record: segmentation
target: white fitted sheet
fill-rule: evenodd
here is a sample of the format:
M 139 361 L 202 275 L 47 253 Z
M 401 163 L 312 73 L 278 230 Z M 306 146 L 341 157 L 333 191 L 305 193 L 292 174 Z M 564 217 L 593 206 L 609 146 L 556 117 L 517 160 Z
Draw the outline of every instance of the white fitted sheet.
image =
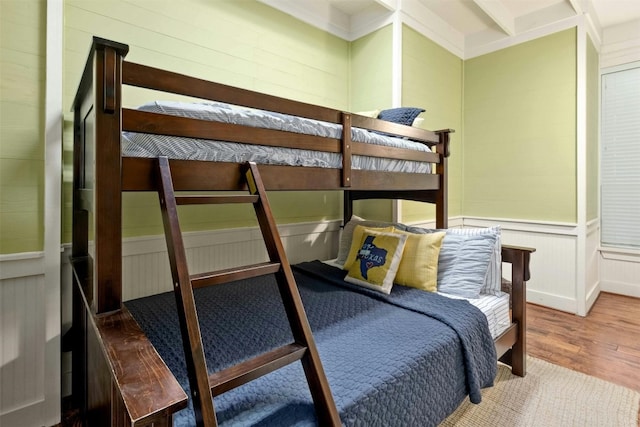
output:
M 487 318 L 490 332 L 493 338 L 495 339 L 511 325 L 511 322 L 509 306 L 509 294 L 502 292 L 500 295 L 495 295 L 481 294 L 479 298 L 475 299 L 463 298 L 465 299 L 482 311 L 482 312 Z M 454 296 L 444 293 L 439 294 L 456 299 L 464 299 L 457 296 Z

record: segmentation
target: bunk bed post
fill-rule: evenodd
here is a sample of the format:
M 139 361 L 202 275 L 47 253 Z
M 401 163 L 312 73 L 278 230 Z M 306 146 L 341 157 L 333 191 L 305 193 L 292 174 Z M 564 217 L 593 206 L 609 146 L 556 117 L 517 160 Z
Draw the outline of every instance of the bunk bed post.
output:
M 128 46 L 94 37 L 92 44 L 72 107 L 74 118 L 73 183 L 72 260 L 74 274 L 72 322 L 74 326 L 66 337 L 73 352 L 73 370 L 72 395 L 75 404 L 84 415 L 94 403 L 88 395 L 90 387 L 88 379 L 90 353 L 96 348 L 90 346 L 96 336 L 90 332 L 91 314 L 87 310 L 103 312 L 119 308 L 119 300 L 116 308 L 112 298 L 105 298 L 104 292 L 96 292 L 96 283 L 102 284 L 102 289 L 108 289 L 112 283 L 108 274 L 103 274 L 105 261 L 109 262 L 109 250 L 105 251 L 104 217 L 95 214 L 96 210 L 112 203 L 101 196 L 98 204 L 93 195 L 100 195 L 104 187 L 121 181 L 112 177 L 104 177 L 104 168 L 100 167 L 100 171 L 93 170 L 96 157 L 104 157 L 107 150 L 118 150 L 106 156 L 113 162 L 113 158 L 120 159 L 120 130 L 118 125 L 120 112 L 119 64 L 128 50 Z M 96 264 L 92 261 L 89 250 L 89 240 L 92 233 L 96 243 L 95 254 Z M 117 121 L 105 122 L 101 115 L 106 106 L 113 116 L 118 115 Z M 115 137 L 117 144 L 102 144 L 96 148 L 96 142 L 110 133 L 112 142 Z M 119 224 L 120 212 L 106 209 L 110 220 L 117 219 Z M 90 224 L 90 211 L 94 211 L 94 219 L 100 221 L 100 231 L 96 230 L 98 224 Z M 120 240 L 110 246 L 120 247 Z M 105 287 L 103 277 L 110 281 Z M 101 273 L 100 280 L 92 280 L 98 278 L 97 272 Z M 98 97 L 103 105 L 95 103 Z M 120 207 L 116 202 L 112 209 Z M 99 264 L 99 270 L 94 269 Z M 108 84 L 104 85 L 103 78 Z
M 80 124 L 80 108 L 74 108 L 74 115 L 73 169 L 73 193 L 72 208 L 73 212 L 72 235 L 72 258 L 88 257 L 88 213 L 87 208 L 82 202 L 82 184 L 84 181 L 84 171 L 82 166 L 84 165 L 84 153 L 82 149 L 84 142 L 84 136 Z
M 95 93 L 95 130 L 99 143 L 95 147 L 95 156 L 102 160 L 95 165 L 95 175 L 94 192 L 95 210 L 102 213 L 95 220 L 95 238 L 94 280 L 96 288 L 95 299 L 95 306 L 97 313 L 112 311 L 120 308 L 122 297 L 122 244 L 121 227 L 122 219 L 121 170 L 121 148 L 120 144 L 122 131 L 121 114 L 122 88 L 121 81 L 122 61 L 127 52 L 123 52 L 110 45 L 97 44 L 94 67 L 95 77 L 94 87 Z
M 73 258 L 89 257 L 89 236 L 92 229 L 94 242 L 92 306 L 97 314 L 120 309 L 122 293 L 121 197 L 121 156 L 120 147 L 121 129 L 122 62 L 129 49 L 126 45 L 95 37 L 92 45 L 73 106 L 75 122 L 74 131 L 74 189 Z M 101 213 L 93 216 L 93 224 L 89 223 L 89 211 Z
M 353 212 L 353 200 L 351 196 L 351 192 L 348 190 L 343 190 L 343 226 L 349 221 L 352 216 Z
M 530 278 L 530 271 L 529 266 L 531 253 L 535 252 L 536 249 L 504 245 L 502 247 L 502 258 L 503 262 L 511 263 L 512 270 L 511 282 L 512 319 L 517 325 L 517 340 L 511 348 L 499 359 L 503 362 L 511 366 L 513 375 L 525 376 L 526 372 L 526 283 Z
M 448 158 L 450 153 L 449 149 L 450 137 L 450 133 L 454 131 L 450 129 L 435 131 L 439 135 L 440 140 L 436 147 L 436 152 L 440 154 L 440 162 L 436 166 L 436 172 L 440 178 L 440 187 L 437 192 L 436 203 L 436 228 L 441 229 L 448 228 L 448 191 L 447 166 Z

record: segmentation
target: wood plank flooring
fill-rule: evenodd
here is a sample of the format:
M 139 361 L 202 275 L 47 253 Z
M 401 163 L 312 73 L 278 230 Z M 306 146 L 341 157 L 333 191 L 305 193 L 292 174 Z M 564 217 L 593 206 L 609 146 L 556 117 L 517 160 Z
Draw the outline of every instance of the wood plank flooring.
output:
M 527 304 L 527 350 L 529 355 L 636 390 L 640 392 L 640 299 L 606 293 L 601 293 L 588 315 L 583 317 L 531 304 Z M 640 412 L 637 423 L 640 427 Z

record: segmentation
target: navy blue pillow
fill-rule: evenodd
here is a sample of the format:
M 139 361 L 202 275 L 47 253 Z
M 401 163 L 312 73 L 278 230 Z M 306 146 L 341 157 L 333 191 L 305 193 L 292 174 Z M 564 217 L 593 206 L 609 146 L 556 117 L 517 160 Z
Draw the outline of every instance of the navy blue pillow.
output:
M 379 113 L 378 118 L 379 119 L 409 126 L 413 124 L 414 119 L 421 113 L 425 111 L 424 109 L 412 107 L 398 107 L 400 108 L 395 108 L 383 110 Z

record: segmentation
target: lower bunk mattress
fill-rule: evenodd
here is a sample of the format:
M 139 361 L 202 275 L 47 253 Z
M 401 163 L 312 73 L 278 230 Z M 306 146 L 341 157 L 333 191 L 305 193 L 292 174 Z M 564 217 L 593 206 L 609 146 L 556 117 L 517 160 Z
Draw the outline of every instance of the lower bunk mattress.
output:
M 435 426 L 455 410 L 468 394 L 474 404 L 481 401 L 481 389 L 492 385 L 497 369 L 495 348 L 485 314 L 468 302 L 397 285 L 389 296 L 343 282 L 344 271 L 318 261 L 293 265 L 295 277 L 342 423 L 347 426 Z M 292 337 L 274 276 L 268 276 L 194 290 L 209 372 L 214 372 L 292 341 Z M 219 425 L 297 426 L 317 425 L 313 404 L 300 361 L 214 398 Z M 125 304 L 187 393 L 189 387 L 173 293 L 165 293 L 129 301 Z M 190 400 L 189 407 L 174 415 L 174 426 L 193 426 L 195 422 Z

